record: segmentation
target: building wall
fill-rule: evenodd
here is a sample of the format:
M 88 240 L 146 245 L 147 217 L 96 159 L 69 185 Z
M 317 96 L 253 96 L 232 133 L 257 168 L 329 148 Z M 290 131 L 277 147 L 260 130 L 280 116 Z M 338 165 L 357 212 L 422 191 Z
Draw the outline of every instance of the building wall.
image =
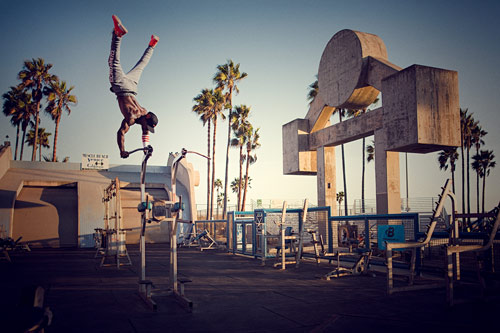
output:
M 80 163 L 64 163 L 13 161 L 10 147 L 0 147 L 0 228 L 6 237 L 23 236 L 23 240 L 34 239 L 56 238 L 50 244 L 41 242 L 40 245 L 57 246 L 74 244 L 66 240 L 75 233 L 76 244 L 80 247 L 94 247 L 94 229 L 104 227 L 104 205 L 102 199 L 104 190 L 116 176 L 120 179 L 121 188 L 135 191 L 139 189 L 140 175 L 140 166 L 130 165 L 112 165 L 107 171 L 87 170 L 80 170 Z M 186 208 L 183 218 L 190 220 L 194 216 L 191 211 L 196 207 L 193 187 L 199 183 L 199 174 L 183 159 L 179 166 L 180 173 L 177 182 L 177 192 L 182 195 Z M 170 186 L 170 166 L 148 166 L 146 178 L 146 188 L 154 198 L 167 199 Z M 149 223 L 147 231 L 147 240 L 151 242 L 167 241 L 169 222 Z M 133 197 L 127 207 L 130 211 L 130 222 L 126 218 L 125 223 L 133 224 L 134 229 L 139 224 L 138 213 L 133 213 L 139 203 L 139 198 Z M 76 219 L 76 232 L 73 223 L 69 223 L 64 228 L 60 228 L 61 215 L 66 220 Z M 29 232 L 30 222 L 25 220 L 39 220 L 36 228 Z M 71 195 L 61 195 L 62 188 L 72 188 Z M 32 207 L 20 208 L 28 196 Z M 127 243 L 139 241 L 132 231 Z M 76 206 L 70 203 L 72 197 L 76 197 Z M 37 210 L 45 212 L 38 215 Z M 37 226 L 46 226 L 45 230 Z

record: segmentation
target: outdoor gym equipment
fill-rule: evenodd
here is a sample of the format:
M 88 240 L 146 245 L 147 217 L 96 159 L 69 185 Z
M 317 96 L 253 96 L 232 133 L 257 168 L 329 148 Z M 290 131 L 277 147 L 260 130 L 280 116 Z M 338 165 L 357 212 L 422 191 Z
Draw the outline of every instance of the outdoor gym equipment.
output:
M 303 239 L 303 231 L 307 215 L 308 203 L 307 198 L 304 202 L 301 224 L 299 222 L 299 231 L 295 234 L 292 233 L 292 227 L 285 225 L 286 217 L 287 202 L 284 201 L 283 205 L 281 221 L 279 224 L 280 232 L 278 237 L 280 241 L 276 249 L 277 250 L 276 257 L 277 262 L 274 265 L 274 267 L 282 267 L 279 269 L 285 270 L 287 264 L 294 264 L 299 267 L 302 255 Z M 289 246 L 291 255 L 295 252 L 294 260 L 287 260 L 286 250 Z M 265 241 L 267 237 L 271 237 L 273 236 L 263 235 L 262 240 Z M 265 254 L 261 257 L 265 265 Z M 295 244 L 298 240 L 298 246 L 295 250 Z M 263 244 L 263 248 L 265 248 Z
M 458 256 L 460 253 L 471 252 L 475 252 L 477 275 L 481 289 L 481 297 L 484 297 L 486 286 L 484 275 L 482 271 L 481 254 L 486 254 L 487 251 L 491 249 L 498 230 L 500 225 L 500 209 L 496 208 L 497 213 L 495 221 L 491 229 L 488 241 L 485 245 L 479 244 L 470 245 L 453 244 L 449 244 L 446 249 L 447 261 L 446 287 L 447 293 L 447 301 L 450 306 L 454 305 L 454 282 L 460 280 L 459 258 Z M 452 224 L 455 224 L 454 228 L 458 228 L 456 219 Z M 457 256 L 456 260 L 454 260 L 453 256 Z
M 186 157 L 186 153 L 193 153 L 209 159 L 210 158 L 202 154 L 184 149 L 174 158 L 171 168 L 171 200 L 164 202 L 164 206 L 153 207 L 145 193 L 145 180 L 147 164 L 148 159 L 152 156 L 153 149 L 150 145 L 146 147 L 136 149 L 128 153 L 131 154 L 140 151 L 144 152 L 141 171 L 141 201 L 138 206 L 138 210 L 141 214 L 140 253 L 141 251 L 141 271 L 139 281 L 139 293 L 146 303 L 155 311 L 156 305 L 152 298 L 153 293 L 151 289 L 153 285 L 152 281 L 146 279 L 146 265 L 145 256 L 146 252 L 145 245 L 145 235 L 146 223 L 150 223 L 153 220 L 157 222 L 162 220 L 171 222 L 170 235 L 170 271 L 169 288 L 168 293 L 173 295 L 188 311 L 191 311 L 193 304 L 184 294 L 184 284 L 192 281 L 188 279 L 179 279 L 177 275 L 177 231 L 178 223 L 192 223 L 194 222 L 181 219 L 184 208 L 181 195 L 177 200 L 176 189 L 176 181 L 178 166 L 181 160 Z M 153 209 L 153 219 L 148 219 L 148 213 Z M 158 211 L 163 211 L 165 215 L 158 219 Z M 166 218 L 167 211 L 170 211 L 170 217 Z
M 327 252 L 324 246 L 322 236 L 317 237 L 315 230 L 307 230 L 307 232 L 311 234 L 314 250 L 316 263 L 319 264 L 321 259 L 328 259 L 329 261 L 336 259 L 337 263 L 337 267 L 333 270 L 322 277 L 323 279 L 328 280 L 332 278 L 337 278 L 348 275 L 367 275 L 372 254 L 372 250 L 368 248 L 357 248 L 353 249 L 349 243 L 349 247 L 338 247 L 332 248 L 332 252 Z M 349 268 L 340 267 L 340 258 L 343 256 L 355 256 L 356 258 L 354 264 Z
M 440 215 L 443 209 L 446 197 L 450 197 L 452 204 L 452 221 L 453 228 L 450 234 L 450 244 L 457 245 L 458 237 L 458 223 L 455 223 L 455 197 L 452 191 L 452 182 L 449 178 L 442 189 L 436 209 L 433 212 L 432 219 L 427 231 L 425 239 L 422 241 L 404 242 L 386 242 L 387 283 L 387 292 L 389 295 L 399 291 L 404 291 L 426 289 L 440 287 L 443 285 L 434 283 L 422 285 L 414 285 L 415 271 L 415 266 L 417 251 L 422 249 L 430 242 Z M 393 274 L 393 251 L 398 249 L 402 249 L 411 250 L 411 254 L 410 269 L 408 279 L 408 286 L 394 287 Z M 458 277 L 460 273 L 459 260 L 459 256 L 458 252 L 453 254 L 455 255 L 455 261 L 454 266 L 457 271 Z
M 209 232 L 205 228 L 205 230 L 195 237 L 194 236 L 193 242 L 198 242 L 200 251 L 211 249 L 217 249 L 218 245 L 216 241 L 212 238 Z
M 103 201 L 105 210 L 104 217 L 104 228 L 96 228 L 94 238 L 96 241 L 96 251 L 95 258 L 102 254 L 102 258 L 99 267 L 116 265 L 118 270 L 122 266 L 130 266 L 132 263 L 126 247 L 126 231 L 131 229 L 124 229 L 123 226 L 121 201 L 120 182 L 117 176 L 104 190 Z M 108 258 L 114 259 L 115 264 L 105 264 Z M 114 226 L 111 225 L 111 220 L 114 220 Z
M 10 250 L 22 250 L 31 251 L 31 250 L 28 244 L 20 244 L 20 239 L 21 241 L 22 237 L 21 235 L 17 240 L 15 240 L 10 237 L 4 238 L 0 238 L 0 251 L 3 255 L 3 257 L 0 257 L 0 260 L 4 259 L 10 262 L 12 261 L 8 252 Z
M 140 236 L 140 255 L 141 269 L 139 279 L 139 294 L 148 305 L 155 311 L 157 306 L 151 297 L 152 295 L 151 289 L 154 285 L 150 280 L 146 280 L 146 262 L 145 233 L 146 223 L 152 222 L 148 218 L 148 212 L 151 210 L 152 206 L 149 201 L 149 197 L 145 194 L 145 181 L 147 162 L 152 155 L 153 151 L 153 147 L 149 145 L 148 146 L 130 151 L 129 155 L 142 150 L 144 154 L 141 167 L 140 184 L 140 202 L 137 209 L 141 213 Z

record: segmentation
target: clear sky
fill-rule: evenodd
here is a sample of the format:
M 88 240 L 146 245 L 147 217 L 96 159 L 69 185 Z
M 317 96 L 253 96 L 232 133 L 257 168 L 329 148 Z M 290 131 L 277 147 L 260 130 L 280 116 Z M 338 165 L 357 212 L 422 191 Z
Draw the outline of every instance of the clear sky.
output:
M 17 76 L 25 60 L 41 57 L 53 65 L 52 72 L 75 87 L 74 92 L 79 101 L 69 117 L 65 114 L 61 120 L 58 153 L 60 159 L 69 156 L 71 162 L 80 162 L 82 153 L 109 154 L 111 164 L 140 164 L 140 155 L 122 161 L 116 143 L 116 132 L 122 119 L 115 97 L 109 90 L 107 58 L 109 54 L 112 25 L 111 14 L 117 14 L 129 31 L 122 43 L 122 62 L 124 69 L 131 68 L 143 53 L 151 34 L 159 35 L 160 41 L 140 83 L 138 101 L 159 116 L 159 125 L 150 139 L 155 149 L 150 165 L 165 165 L 169 154 L 184 148 L 206 153 L 207 132 L 191 109 L 194 97 L 204 88 L 211 88 L 216 66 L 231 58 L 249 76 L 239 84 L 240 94 L 233 98 L 233 103 L 251 106 L 251 123 L 260 129 L 262 147 L 257 151 L 258 161 L 251 168 L 252 188 L 249 193 L 250 199 L 316 200 L 316 178 L 311 176 L 283 176 L 281 126 L 295 118 L 304 118 L 308 109 L 308 85 L 314 81 L 322 52 L 330 38 L 343 28 L 376 34 L 384 41 L 391 62 L 404 68 L 413 63 L 459 71 L 460 107 L 469 109 L 487 132 L 485 148 L 494 150 L 498 160 L 500 156 L 500 121 L 497 98 L 500 93 L 500 20 L 500 1 L 304 1 L 247 0 L 243 1 L 31 1 L 0 1 L 0 90 L 2 94 L 18 83 Z M 448 173 L 438 170 L 437 153 L 425 155 L 409 154 L 409 197 L 436 197 Z M 361 197 L 361 141 L 346 144 L 348 204 Z M 218 126 L 216 153 L 216 177 L 224 180 L 226 121 Z M 492 171 L 487 184 L 487 210 L 491 209 L 500 199 L 500 165 Z M 204 203 L 206 190 L 206 161 L 193 155 L 188 158 L 200 172 L 201 180 L 197 193 L 197 202 Z M 140 129 L 134 126 L 126 136 L 126 149 L 141 147 Z M 370 163 L 367 170 L 366 198 L 375 198 L 374 164 Z M 14 144 L 15 130 L 4 116 L 0 124 L 1 141 L 8 134 Z M 232 149 L 230 179 L 238 176 L 237 150 Z M 337 150 L 338 192 L 342 189 L 340 149 Z M 54 123 L 44 115 L 40 126 L 54 133 Z M 400 159 L 402 196 L 405 192 L 404 156 Z M 475 193 L 475 175 L 471 174 L 472 193 Z M 25 159 L 32 153 L 25 149 Z

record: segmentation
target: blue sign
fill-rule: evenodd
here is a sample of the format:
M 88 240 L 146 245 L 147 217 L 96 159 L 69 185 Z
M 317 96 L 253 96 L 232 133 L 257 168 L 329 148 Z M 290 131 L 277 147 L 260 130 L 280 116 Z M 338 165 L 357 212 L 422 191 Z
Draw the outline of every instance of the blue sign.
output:
M 386 249 L 385 242 L 405 242 L 404 229 L 404 225 L 379 225 L 377 231 L 378 229 L 377 241 L 378 239 L 378 247 L 381 251 Z M 402 250 L 401 248 L 397 250 Z

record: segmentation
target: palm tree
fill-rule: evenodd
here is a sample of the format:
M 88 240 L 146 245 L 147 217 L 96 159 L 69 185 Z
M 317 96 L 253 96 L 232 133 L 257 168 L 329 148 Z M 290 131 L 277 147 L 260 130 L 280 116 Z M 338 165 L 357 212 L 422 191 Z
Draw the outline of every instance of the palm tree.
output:
M 222 190 L 222 181 L 218 178 L 217 178 L 214 183 L 214 184 L 217 194 L 216 198 L 217 202 L 216 209 L 216 213 L 217 219 L 219 216 L 219 208 L 221 200 L 220 199 L 220 194 L 219 192 L 221 188 Z
M 367 145 L 366 148 L 367 158 L 366 156 L 367 163 L 368 163 L 374 160 L 375 154 L 375 144 L 373 140 L 372 140 L 371 144 Z
M 235 177 L 233 181 L 230 183 L 230 187 L 233 193 L 235 193 L 238 195 L 240 179 L 237 177 Z M 251 188 L 251 184 L 252 178 L 250 177 L 248 177 L 248 185 L 244 184 L 243 183 L 244 188 L 246 186 L 248 186 L 248 188 Z
M 472 134 L 474 130 L 478 123 L 479 122 L 475 121 L 471 114 L 469 117 L 470 119 L 466 124 L 464 140 L 465 147 L 467 155 L 466 159 L 467 173 L 467 213 L 470 214 L 470 150 L 472 147 Z M 468 219 L 470 223 L 470 218 L 468 218 Z
M 308 103 L 311 104 L 314 100 L 317 95 L 318 95 L 319 88 L 318 81 L 318 76 L 317 74 L 315 75 L 316 79 L 313 83 L 309 85 L 310 90 L 309 91 L 307 96 L 307 100 L 311 101 Z
M 482 213 L 486 212 L 485 211 L 485 185 L 486 177 L 490 175 L 490 170 L 496 166 L 496 161 L 494 161 L 495 156 L 492 151 L 486 150 L 481 150 L 480 153 L 473 156 L 474 161 L 472 166 L 477 168 L 478 172 L 483 179 L 482 196 Z
M 225 171 L 224 192 L 225 194 L 223 212 L 223 219 L 225 219 L 227 207 L 228 179 L 229 156 L 229 152 L 231 137 L 231 118 L 230 114 L 232 111 L 232 98 L 233 92 L 238 93 L 239 91 L 237 83 L 246 77 L 247 77 L 247 73 L 239 71 L 240 64 L 235 65 L 232 60 L 228 60 L 226 64 L 218 65 L 216 74 L 214 76 L 213 80 L 219 89 L 224 89 L 226 104 L 224 108 L 228 110 L 229 116 L 228 131 L 227 138 L 226 161 Z
M 246 133 L 251 126 L 248 121 L 248 119 L 250 112 L 250 108 L 245 105 L 240 105 L 235 107 L 233 112 L 231 113 L 232 117 L 232 123 L 233 137 L 230 144 L 231 146 L 239 148 L 239 176 L 240 182 L 239 186 L 237 208 L 241 211 L 241 196 L 243 183 L 243 163 L 245 156 L 243 153 L 243 148 L 245 145 L 247 137 Z
M 10 87 L 10 91 L 3 94 L 4 103 L 3 104 L 3 112 L 5 116 L 10 117 L 11 125 L 16 127 L 16 140 L 15 149 L 14 160 L 17 160 L 19 141 L 21 122 L 22 118 L 23 106 L 22 98 L 23 90 L 21 87 L 18 86 L 14 87 Z
M 472 145 L 476 148 L 476 155 L 480 155 L 479 154 L 481 146 L 485 144 L 484 140 L 483 139 L 487 134 L 487 132 L 479 125 L 479 121 L 478 121 L 471 131 L 471 141 Z M 479 208 L 480 202 L 479 191 L 480 176 L 478 171 L 476 171 L 476 208 L 477 208 L 476 212 L 479 213 Z
M 4 105 L 4 114 L 10 114 L 11 118 L 11 124 L 18 126 L 18 136 L 19 134 L 19 129 L 21 129 L 23 133 L 20 141 L 21 147 L 20 155 L 19 159 L 22 160 L 23 156 L 26 133 L 28 126 L 32 123 L 31 118 L 34 113 L 34 105 L 31 94 L 27 92 L 23 87 L 19 86 L 11 89 L 12 94 L 8 93 L 4 98 L 6 98 Z M 17 158 L 18 140 L 16 137 L 16 151 L 15 155 Z
M 344 199 L 344 193 L 345 192 L 341 191 L 336 194 L 336 200 L 339 204 L 339 216 L 340 214 L 341 208 L 341 204 Z M 347 212 L 344 214 L 347 215 Z
M 242 204 L 242 208 L 244 211 L 246 200 L 247 190 L 247 186 L 249 183 L 249 165 L 254 163 L 258 160 L 256 154 L 252 155 L 250 154 L 261 146 L 259 141 L 260 137 L 259 133 L 259 127 L 254 131 L 250 125 L 250 130 L 246 132 L 247 137 L 246 142 L 246 149 L 247 153 L 246 158 L 246 165 L 245 182 L 243 199 Z
M 344 144 L 341 144 L 342 163 L 343 175 L 343 181 L 344 187 L 343 196 L 345 209 L 345 213 L 347 216 L 348 212 L 348 206 L 347 189 L 346 178 L 345 159 L 344 148 Z M 333 113 L 338 113 L 339 115 L 339 122 L 341 123 L 344 116 L 345 118 L 346 114 L 346 109 L 335 109 Z
M 38 58 L 31 61 L 25 61 L 23 69 L 18 74 L 18 78 L 23 81 L 21 85 L 23 88 L 27 88 L 31 90 L 34 104 L 35 127 L 34 132 L 35 132 L 34 137 L 36 141 L 38 137 L 39 117 L 40 108 L 42 97 L 43 87 L 58 78 L 54 75 L 49 74 L 49 70 L 52 68 L 52 64 L 45 64 L 44 59 Z M 33 144 L 32 161 L 36 160 L 36 155 L 37 143 Z
M 212 98 L 213 90 L 203 89 L 202 92 L 193 99 L 197 103 L 191 109 L 200 116 L 200 120 L 203 122 L 203 126 L 207 125 L 207 155 L 210 159 L 207 159 L 207 212 L 206 219 L 209 220 L 210 194 L 210 172 L 211 166 L 210 162 L 211 150 L 211 117 L 208 116 L 212 107 Z
M 453 147 L 441 151 L 438 156 L 438 159 L 440 170 L 444 170 L 446 171 L 450 166 L 450 170 L 452 175 L 452 183 L 453 193 L 455 193 L 455 179 L 454 175 L 456 168 L 456 162 L 458 158 L 458 156 L 457 147 Z
M 465 214 L 465 166 L 466 166 L 465 162 L 465 158 L 464 149 L 468 151 L 470 150 L 470 132 L 472 128 L 473 120 L 472 115 L 468 113 L 468 109 L 460 109 L 461 129 L 461 151 L 462 173 L 462 213 Z M 467 156 L 467 175 L 469 172 L 469 159 Z M 470 203 L 468 206 L 468 213 L 470 213 Z M 467 190 L 468 194 L 469 199 L 469 186 Z M 467 176 L 468 181 L 470 176 Z M 469 184 L 469 181 L 466 182 Z
M 214 90 L 210 90 L 209 93 L 211 100 L 210 107 L 207 113 L 202 116 L 207 120 L 210 119 L 213 125 L 212 151 L 212 172 L 210 192 L 210 207 L 209 219 L 212 219 L 213 211 L 214 188 L 215 176 L 215 155 L 216 141 L 217 121 L 220 116 L 224 121 L 225 117 L 222 111 L 224 107 L 225 102 L 225 98 L 223 94 L 221 89 L 216 89 Z
M 52 162 L 52 158 L 51 156 L 43 155 L 43 158 L 45 162 Z M 63 159 L 62 163 L 66 163 L 69 162 L 69 157 L 67 156 Z M 56 157 L 56 161 L 54 162 L 59 162 L 58 157 Z
M 375 154 L 375 145 L 374 140 L 371 140 L 371 144 L 367 145 L 365 150 L 366 152 L 366 163 L 369 163 L 374 160 Z M 364 196 L 362 199 L 362 206 L 363 212 L 365 211 L 365 207 Z
M 63 112 L 66 111 L 70 116 L 71 110 L 70 104 L 77 105 L 77 97 L 70 92 L 74 89 L 74 86 L 67 87 L 66 81 L 60 81 L 56 78 L 55 80 L 49 82 L 49 85 L 44 88 L 44 93 L 47 97 L 48 104 L 45 109 L 46 112 L 51 115 L 52 119 L 55 123 L 55 129 L 53 147 L 53 154 L 52 161 L 56 162 L 57 146 L 59 125 Z
M 49 141 L 49 136 L 53 134 L 51 133 L 45 132 L 45 128 L 39 128 L 38 131 L 38 138 L 39 139 L 35 140 L 35 132 L 32 128 L 28 133 L 28 136 L 26 140 L 26 144 L 27 142 L 29 146 L 35 145 L 33 144 L 38 144 L 39 148 L 39 161 L 43 160 L 42 159 L 41 149 L 44 148 L 50 148 Z

